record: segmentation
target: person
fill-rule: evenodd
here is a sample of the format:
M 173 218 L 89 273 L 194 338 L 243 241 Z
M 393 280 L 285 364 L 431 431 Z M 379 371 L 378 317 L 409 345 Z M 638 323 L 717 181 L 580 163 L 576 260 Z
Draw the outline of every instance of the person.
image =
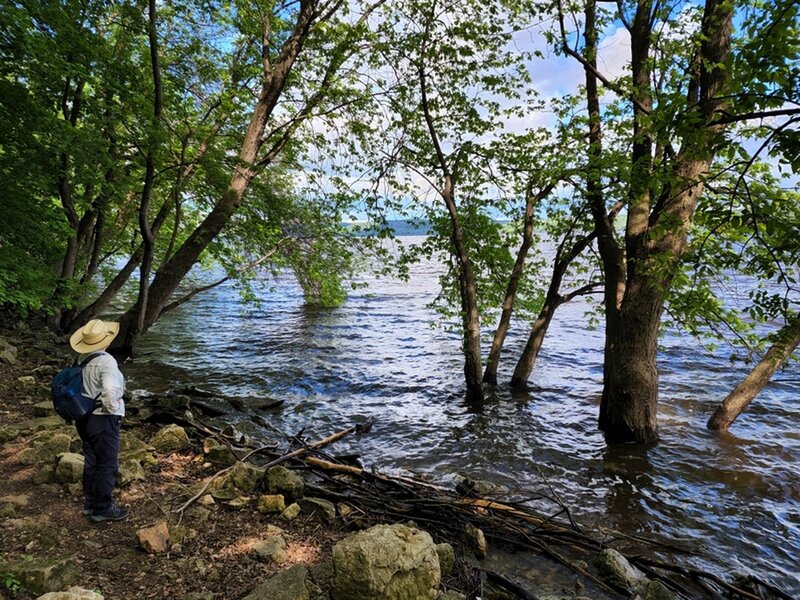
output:
M 117 505 L 113 498 L 113 493 L 119 461 L 121 422 L 125 412 L 124 399 L 124 378 L 114 357 L 106 351 L 119 331 L 119 323 L 93 319 L 71 335 L 70 344 L 73 350 L 79 354 L 77 360 L 79 364 L 94 356 L 82 369 L 83 393 L 99 401 L 99 406 L 90 414 L 75 421 L 75 425 L 82 442 L 85 461 L 83 475 L 84 514 L 93 522 L 118 521 L 127 518 L 129 511 Z

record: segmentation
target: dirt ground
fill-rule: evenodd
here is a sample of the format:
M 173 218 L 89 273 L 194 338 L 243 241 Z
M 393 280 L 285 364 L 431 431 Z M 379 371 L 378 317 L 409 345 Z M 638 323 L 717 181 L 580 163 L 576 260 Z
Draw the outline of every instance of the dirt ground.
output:
M 82 515 L 82 496 L 70 493 L 65 485 L 35 485 L 33 479 L 40 466 L 24 466 L 16 457 L 30 435 L 22 436 L 0 447 L 0 496 L 19 496 L 27 499 L 27 504 L 14 507 L 13 513 L 0 517 L 0 561 L 68 559 L 81 573 L 75 585 L 100 592 L 107 600 L 164 598 L 239 599 L 280 568 L 265 564 L 250 556 L 250 549 L 271 524 L 286 530 L 290 560 L 280 569 L 300 563 L 313 564 L 328 556 L 331 545 L 345 533 L 322 525 L 313 517 L 301 516 L 289 523 L 251 509 L 236 511 L 212 505 L 209 520 L 202 522 L 188 510 L 181 520 L 169 513 L 192 495 L 188 488 L 216 470 L 204 465 L 203 456 L 190 451 L 169 455 L 156 455 L 158 461 L 145 480 L 118 490 L 118 501 L 132 512 L 126 521 L 95 524 Z M 34 404 L 49 399 L 49 382 L 56 367 L 70 361 L 67 347 L 41 343 L 36 347 L 19 344 L 20 332 L 0 331 L 0 335 L 19 348 L 16 365 L 0 364 L 0 425 L 12 425 L 34 417 Z M 136 531 L 167 518 L 187 534 L 182 543 L 174 544 L 168 553 L 150 555 L 139 548 Z M 0 597 L 24 600 L 37 597 L 18 587 L 18 582 L 0 571 Z M 33 374 L 41 365 L 51 365 L 36 372 L 36 385 L 23 386 L 17 378 Z

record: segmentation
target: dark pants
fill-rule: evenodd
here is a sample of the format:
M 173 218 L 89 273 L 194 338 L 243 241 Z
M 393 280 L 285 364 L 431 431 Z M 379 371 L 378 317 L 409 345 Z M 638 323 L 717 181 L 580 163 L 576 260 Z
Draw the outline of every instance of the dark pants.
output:
M 85 460 L 83 478 L 84 507 L 95 512 L 103 511 L 112 505 L 112 494 L 118 468 L 118 460 L 120 445 L 121 417 L 112 415 L 90 415 L 76 421 L 76 427 L 82 442 Z

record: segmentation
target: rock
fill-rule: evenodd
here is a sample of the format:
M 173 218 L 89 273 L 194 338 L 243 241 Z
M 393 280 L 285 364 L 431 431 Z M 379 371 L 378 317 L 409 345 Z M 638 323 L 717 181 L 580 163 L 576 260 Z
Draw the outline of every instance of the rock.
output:
M 170 536 L 169 530 L 166 521 L 161 521 L 150 527 L 144 528 L 137 531 L 137 536 L 140 545 L 147 553 L 156 554 L 166 552 L 169 546 Z
M 9 342 L 3 338 L 0 338 L 0 362 L 7 364 L 13 365 L 17 363 L 18 349 Z
M 311 596 L 306 579 L 308 571 L 304 565 L 298 565 L 280 572 L 255 588 L 251 593 L 242 600 L 310 600 Z
M 54 461 L 58 455 L 69 451 L 71 438 L 69 435 L 62 433 L 53 433 L 55 434 L 41 436 L 32 441 L 28 447 L 22 449 L 17 456 L 18 460 L 23 464 L 30 465 L 40 463 Z
M 197 524 L 205 523 L 210 519 L 211 511 L 207 509 L 200 506 L 196 506 L 189 509 L 184 513 L 187 520 Z
M 442 576 L 448 575 L 452 570 L 455 563 L 455 553 L 453 547 L 448 543 L 436 544 L 435 548 L 439 559 L 440 571 Z
M 482 559 L 486 558 L 488 551 L 488 544 L 485 538 L 483 531 L 470 523 L 465 526 L 465 532 L 468 541 L 473 550 L 474 553 L 477 558 Z
M 215 500 L 211 494 L 205 494 L 198 500 L 198 504 L 202 506 L 211 506 L 216 504 Z
M 48 401 L 37 402 L 33 407 L 33 413 L 35 417 L 45 417 L 52 416 L 55 414 L 53 405 L 52 401 Z
M 215 593 L 208 591 L 204 591 L 202 592 L 193 592 L 189 594 L 185 598 L 185 600 L 215 600 Z
M 226 507 L 232 510 L 241 510 L 249 506 L 252 499 L 250 497 L 240 496 L 224 503 Z
M 280 518 L 287 521 L 291 521 L 298 517 L 301 511 L 300 505 L 296 503 L 292 503 L 280 514 Z
M 449 590 L 441 596 L 439 600 L 466 600 L 466 596 L 463 594 L 454 590 Z
M 632 590 L 637 588 L 646 584 L 646 578 L 644 574 L 632 565 L 617 551 L 613 549 L 605 549 L 596 557 L 595 564 L 599 571 L 610 583 Z
M 36 378 L 33 376 L 27 375 L 29 376 L 21 376 L 17 378 L 17 382 L 23 387 L 32 387 L 36 385 Z
M 37 600 L 104 600 L 103 596 L 93 591 L 85 589 L 80 587 L 74 586 L 65 591 L 47 593 L 37 598 Z
M 146 478 L 145 470 L 140 462 L 134 459 L 129 459 L 120 462 L 117 480 L 117 485 L 121 487 L 126 486 L 135 481 L 144 481 Z
M 262 513 L 282 513 L 286 508 L 284 496 L 276 493 L 276 495 L 261 495 L 258 500 L 257 510 Z
M 258 560 L 266 563 L 273 562 L 280 564 L 287 561 L 289 557 L 286 549 L 287 545 L 280 529 L 274 528 L 265 539 L 257 543 L 253 548 L 253 552 Z
M 330 525 L 334 523 L 336 519 L 336 509 L 333 503 L 325 499 L 310 497 L 303 497 L 299 502 L 302 512 L 311 515 L 316 516 L 323 522 Z
M 264 470 L 246 463 L 237 463 L 231 470 L 211 482 L 208 489 L 209 493 L 217 500 L 231 500 L 240 496 L 254 491 L 263 476 Z
M 377 525 L 367 530 L 351 535 L 337 543 L 333 549 L 334 578 L 332 596 L 333 600 L 420 600 L 437 598 L 440 579 L 440 566 L 434 543 L 428 533 L 402 525 Z
M 487 481 L 473 479 L 467 476 L 463 476 L 456 484 L 456 491 L 461 494 L 467 496 L 479 496 L 483 497 L 490 496 L 496 496 L 500 490 L 499 486 Z
M 30 502 L 30 494 L 20 494 L 18 495 L 14 495 L 0 496 L 0 504 L 8 504 L 21 507 L 28 506 Z
M 63 453 L 60 457 L 55 469 L 54 480 L 59 483 L 66 483 L 68 484 L 81 482 L 84 468 L 84 456 L 79 454 L 69 453 Z
M 17 428 L 10 426 L 0 425 L 0 444 L 2 444 L 13 440 L 17 438 L 20 432 Z
M 671 591 L 662 582 L 655 580 L 647 580 L 646 584 L 641 594 L 645 600 L 678 600 L 679 596 Z
M 294 502 L 303 497 L 305 485 L 303 479 L 294 472 L 282 466 L 275 466 L 268 471 L 267 476 L 267 487 L 271 494 L 282 494 L 287 502 Z
M 75 562 L 73 557 L 64 558 L 60 557 L 45 559 L 24 560 L 20 563 L 3 565 L 3 572 L 12 574 L 22 583 L 25 590 L 34 594 L 43 594 L 47 592 L 55 592 L 69 588 L 79 580 L 79 574 L 75 566 Z
M 233 468 L 229 475 L 230 479 L 237 488 L 245 492 L 250 492 L 254 491 L 264 475 L 264 469 L 252 465 L 247 463 L 237 463 Z
M 234 464 L 237 460 L 237 458 L 231 449 L 227 446 L 217 443 L 214 439 L 208 438 L 204 441 L 203 450 L 208 461 L 217 466 L 229 466 Z
M 158 453 L 170 453 L 180 451 L 189 448 L 191 444 L 185 429 L 175 424 L 170 424 L 158 431 L 150 440 L 150 445 L 154 447 Z
M 25 433 L 42 431 L 61 428 L 65 425 L 65 421 L 61 417 L 54 415 L 55 416 L 37 418 L 21 422 L 15 424 L 15 427 L 21 432 Z

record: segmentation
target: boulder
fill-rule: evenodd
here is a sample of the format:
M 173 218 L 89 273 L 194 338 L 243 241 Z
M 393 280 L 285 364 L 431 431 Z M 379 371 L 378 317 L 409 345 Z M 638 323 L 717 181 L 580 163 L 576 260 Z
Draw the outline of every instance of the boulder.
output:
M 308 574 L 307 568 L 302 565 L 298 565 L 280 572 L 255 588 L 251 593 L 242 600 L 311 600 L 310 586 L 306 579 Z
M 59 454 L 67 453 L 70 447 L 71 437 L 64 433 L 54 433 L 40 436 L 33 440 L 28 447 L 22 449 L 17 456 L 18 460 L 23 464 L 30 465 L 47 462 L 54 461 Z
M 298 501 L 303 513 L 318 517 L 323 523 L 330 524 L 334 524 L 336 517 L 336 509 L 333 503 L 325 499 L 310 497 L 304 497 Z
M 644 574 L 628 562 L 628 560 L 617 551 L 613 549 L 605 549 L 596 558 L 595 563 L 601 575 L 608 581 L 613 584 L 630 590 L 634 590 L 646 584 L 647 580 Z
M 74 586 L 65 591 L 47 593 L 37 598 L 36 600 L 103 600 L 104 597 L 98 593 L 80 587 Z
M 303 479 L 294 472 L 282 466 L 274 466 L 267 473 L 267 487 L 271 494 L 282 494 L 288 503 L 294 502 L 303 497 L 305 485 Z
M 679 596 L 670 590 L 662 583 L 660 581 L 648 579 L 640 593 L 643 596 L 644 600 L 679 600 Z
M 44 431 L 48 430 L 61 428 L 65 425 L 65 421 L 60 417 L 56 415 L 48 417 L 42 417 L 28 420 L 14 424 L 19 431 L 24 433 Z
M 435 545 L 427 532 L 401 525 L 377 525 L 367 530 L 351 535 L 337 543 L 333 549 L 334 577 L 332 595 L 333 600 L 420 600 L 437 598 L 440 579 L 440 567 Z
M 286 508 L 285 500 L 283 495 L 278 494 L 274 495 L 261 495 L 258 500 L 257 510 L 262 513 L 282 513 Z
M 137 536 L 140 546 L 147 552 L 151 554 L 157 554 L 166 552 L 169 548 L 170 536 L 169 530 L 166 521 L 161 521 L 150 527 L 144 528 L 137 531 Z
M 59 483 L 66 483 L 68 484 L 81 482 L 84 468 L 84 456 L 79 454 L 71 453 L 63 453 L 60 457 L 56 466 L 54 477 L 55 481 Z
M 191 444 L 185 429 L 175 424 L 170 424 L 158 431 L 150 440 L 150 445 L 154 447 L 158 453 L 170 453 L 180 451 L 189 448 Z

